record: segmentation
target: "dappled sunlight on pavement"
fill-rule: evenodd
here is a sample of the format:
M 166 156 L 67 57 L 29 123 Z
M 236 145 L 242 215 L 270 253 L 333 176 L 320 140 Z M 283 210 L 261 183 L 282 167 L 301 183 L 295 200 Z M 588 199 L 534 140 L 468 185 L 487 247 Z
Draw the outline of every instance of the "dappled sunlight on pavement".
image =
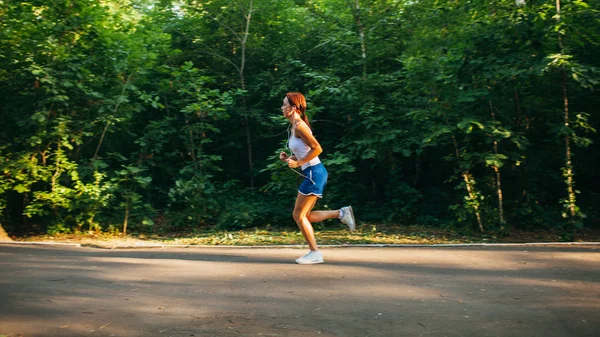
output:
M 597 267 L 600 255 L 599 246 L 579 247 L 426 248 L 349 248 L 323 249 L 326 264 L 311 266 L 295 265 L 293 260 L 306 252 L 300 249 L 173 248 L 157 249 L 109 250 L 63 247 L 28 247 L 0 245 L 0 301 L 0 334 L 43 336 L 366 336 L 525 336 L 563 337 L 597 336 L 600 328 L 600 273 Z

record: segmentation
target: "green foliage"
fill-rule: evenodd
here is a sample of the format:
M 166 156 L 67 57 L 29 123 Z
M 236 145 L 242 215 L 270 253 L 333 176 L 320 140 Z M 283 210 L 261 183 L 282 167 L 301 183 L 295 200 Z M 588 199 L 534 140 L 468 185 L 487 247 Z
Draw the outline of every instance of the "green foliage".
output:
M 233 103 L 231 93 L 222 93 L 216 89 L 210 89 L 206 86 L 213 80 L 209 77 L 202 76 L 190 61 L 185 64 L 171 73 L 174 88 L 178 95 L 177 99 L 173 100 L 174 108 L 180 108 L 179 112 L 176 116 L 180 126 L 178 137 L 181 144 L 184 144 L 186 150 L 183 156 L 186 160 L 174 179 L 174 184 L 169 190 L 169 212 L 176 214 L 172 217 L 174 226 L 183 227 L 192 227 L 199 226 L 215 218 L 215 209 L 218 205 L 216 198 L 216 185 L 213 179 L 215 174 L 221 170 L 218 164 L 222 157 L 210 152 L 210 145 L 213 141 L 214 137 L 220 133 L 216 123 L 229 117 L 225 107 Z
M 256 192 L 245 188 L 238 183 L 234 182 L 227 185 L 221 186 L 217 196 L 219 213 L 216 217 L 216 228 L 235 230 L 247 228 L 264 228 L 288 225 L 294 225 L 291 215 L 290 207 L 286 208 L 274 207 L 272 195 Z M 288 193 L 287 200 L 290 205 L 294 202 L 292 194 Z
M 253 0 L 235 1 L 92 1 L 74 0 L 57 3 L 0 1 L 0 84 L 3 121 L 0 128 L 0 207 L 2 224 L 17 232 L 44 230 L 53 233 L 87 231 L 152 231 L 159 227 L 171 230 L 202 230 L 214 226 L 224 229 L 293 225 L 290 214 L 300 177 L 278 160 L 278 152 L 285 150 L 286 122 L 278 110 L 285 92 L 294 90 L 305 92 L 312 129 L 324 150 L 321 158 L 331 175 L 320 207 L 333 208 L 353 203 L 360 221 L 492 229 L 504 225 L 539 228 L 558 227 L 570 230 L 598 221 L 594 207 L 599 201 L 596 157 L 600 72 L 600 3 L 596 1 L 562 1 L 559 16 L 554 3 L 529 1 L 519 7 L 512 1 L 451 1 L 333 0 L 293 1 Z M 565 157 L 569 145 L 572 159 Z
M 153 222 L 152 218 L 154 211 L 151 205 L 144 202 L 141 192 L 150 185 L 152 178 L 148 176 L 143 176 L 145 169 L 131 165 L 122 165 L 121 169 L 116 171 L 114 177 L 110 180 L 113 185 L 112 192 L 119 197 L 116 209 L 123 213 L 123 233 L 127 233 L 127 227 L 130 219 L 138 219 L 137 223 L 152 226 Z

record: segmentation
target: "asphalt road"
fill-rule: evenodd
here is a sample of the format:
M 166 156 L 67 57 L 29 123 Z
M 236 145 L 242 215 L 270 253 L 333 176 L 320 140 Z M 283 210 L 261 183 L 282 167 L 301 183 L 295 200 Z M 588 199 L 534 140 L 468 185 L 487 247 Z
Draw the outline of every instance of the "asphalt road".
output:
M 105 250 L 88 248 L 0 245 L 0 336 L 225 336 L 459 336 L 600 337 L 600 245 L 569 246 L 454 247 L 358 248 L 331 248 L 323 250 L 326 263 L 321 265 L 295 265 L 294 259 L 305 253 L 305 249 L 170 248 Z

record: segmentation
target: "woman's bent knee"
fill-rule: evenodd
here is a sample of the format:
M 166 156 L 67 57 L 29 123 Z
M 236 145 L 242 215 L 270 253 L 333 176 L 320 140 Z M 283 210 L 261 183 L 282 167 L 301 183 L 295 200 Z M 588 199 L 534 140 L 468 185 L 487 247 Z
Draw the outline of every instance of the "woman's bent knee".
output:
M 293 212 L 292 216 L 293 216 L 294 221 L 299 224 L 302 223 L 303 218 L 307 217 L 305 216 L 304 216 L 299 212 Z

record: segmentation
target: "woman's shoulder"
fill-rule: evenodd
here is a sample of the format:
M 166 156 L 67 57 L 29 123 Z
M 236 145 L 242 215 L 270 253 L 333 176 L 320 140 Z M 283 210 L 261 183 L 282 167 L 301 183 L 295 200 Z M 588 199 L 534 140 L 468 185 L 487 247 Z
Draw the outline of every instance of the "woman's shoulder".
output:
M 295 128 L 296 130 L 301 132 L 302 133 L 311 133 L 312 135 L 312 132 L 309 126 L 303 121 L 300 121 L 295 124 Z
M 296 123 L 294 127 L 295 131 L 294 134 L 298 137 L 303 134 L 312 134 L 312 131 L 311 131 L 309 126 L 303 121 Z

